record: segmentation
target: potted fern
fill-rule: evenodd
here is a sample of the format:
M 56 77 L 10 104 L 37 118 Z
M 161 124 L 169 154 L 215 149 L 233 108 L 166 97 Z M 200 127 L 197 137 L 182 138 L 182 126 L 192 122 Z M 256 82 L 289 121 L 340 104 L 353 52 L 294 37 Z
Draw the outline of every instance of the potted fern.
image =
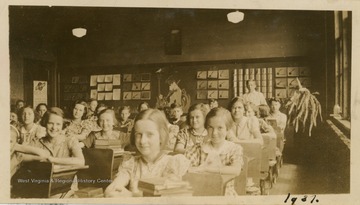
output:
M 320 95 L 316 92 L 312 94 L 308 89 L 302 86 L 298 78 L 296 78 L 299 86 L 299 90 L 295 91 L 293 95 L 287 103 L 285 107 L 287 108 L 288 112 L 288 124 L 294 125 L 296 134 L 299 130 L 299 127 L 302 128 L 302 131 L 308 130 L 308 136 L 311 136 L 311 132 L 313 128 L 317 126 L 317 120 L 319 117 L 322 122 L 321 108 L 321 104 L 317 99 L 315 95 Z

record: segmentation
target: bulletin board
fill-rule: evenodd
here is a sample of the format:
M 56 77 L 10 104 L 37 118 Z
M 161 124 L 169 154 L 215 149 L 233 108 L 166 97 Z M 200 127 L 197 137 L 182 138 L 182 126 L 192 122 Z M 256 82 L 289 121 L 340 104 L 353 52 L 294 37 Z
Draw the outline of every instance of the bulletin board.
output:
M 91 75 L 90 78 L 90 97 L 99 101 L 106 101 L 121 100 L 121 74 L 108 74 L 104 75 Z
M 124 73 L 123 76 L 123 96 L 122 100 L 126 101 L 137 100 L 150 100 L 151 98 L 151 74 L 149 73 L 142 73 L 138 74 L 132 73 Z

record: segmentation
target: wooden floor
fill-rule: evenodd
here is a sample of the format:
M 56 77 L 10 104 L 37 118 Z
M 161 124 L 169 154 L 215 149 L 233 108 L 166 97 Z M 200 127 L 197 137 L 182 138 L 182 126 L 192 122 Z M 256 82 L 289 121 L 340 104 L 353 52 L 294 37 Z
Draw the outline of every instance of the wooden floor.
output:
M 321 131 L 319 135 L 310 139 L 306 139 L 306 149 L 295 146 L 294 139 L 287 139 L 284 151 L 284 162 L 277 182 L 270 191 L 270 195 L 287 195 L 288 193 L 295 194 L 326 194 L 349 193 L 350 189 L 350 168 L 349 159 L 350 155 L 348 149 L 338 144 L 338 141 L 332 136 L 327 135 L 326 132 Z

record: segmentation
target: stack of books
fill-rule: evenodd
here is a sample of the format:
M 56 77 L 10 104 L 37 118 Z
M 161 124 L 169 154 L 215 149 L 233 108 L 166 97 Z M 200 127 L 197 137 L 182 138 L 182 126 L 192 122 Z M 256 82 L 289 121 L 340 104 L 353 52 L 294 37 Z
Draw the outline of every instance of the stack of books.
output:
M 79 198 L 103 198 L 104 196 L 103 190 L 102 188 L 94 187 L 88 187 L 75 191 L 75 196 Z
M 138 188 L 143 192 L 143 196 L 147 196 L 152 197 L 152 196 L 157 197 L 180 196 L 192 196 L 193 191 L 191 186 L 190 186 L 189 182 L 185 181 L 172 181 L 162 177 L 155 177 L 157 178 L 140 179 L 138 183 Z
M 114 152 L 114 154 L 119 154 L 124 152 L 123 145 L 121 140 L 111 139 L 99 139 L 95 140 L 95 148 L 104 149 L 112 149 Z

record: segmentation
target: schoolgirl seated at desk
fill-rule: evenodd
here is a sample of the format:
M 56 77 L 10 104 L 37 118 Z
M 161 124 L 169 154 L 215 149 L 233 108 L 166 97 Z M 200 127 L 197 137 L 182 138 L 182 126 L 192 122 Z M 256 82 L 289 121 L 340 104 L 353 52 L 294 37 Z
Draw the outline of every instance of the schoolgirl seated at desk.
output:
M 40 139 L 35 146 L 47 151 L 50 154 L 46 161 L 56 164 L 69 165 L 84 165 L 85 163 L 84 157 L 78 141 L 76 138 L 64 135 L 63 130 L 64 114 L 61 109 L 56 107 L 51 107 L 45 114 L 40 124 L 46 128 L 46 136 Z M 42 160 L 37 158 L 32 157 L 33 160 Z
M 87 103 L 84 101 L 76 101 L 73 108 L 72 117 L 69 125 L 66 129 L 65 131 L 67 136 L 72 137 L 74 137 L 80 141 L 85 140 L 88 135 L 91 132 L 92 128 L 91 121 L 87 120 L 85 120 L 87 111 Z
M 130 139 L 126 135 L 122 135 L 121 136 L 120 131 L 114 130 L 114 126 L 117 122 L 114 111 L 111 109 L 105 109 L 100 112 L 98 116 L 97 124 L 101 129 L 101 131 L 95 131 L 91 132 L 87 138 L 81 142 L 79 143 L 82 144 L 88 148 L 94 148 L 95 146 L 95 141 L 99 139 L 110 140 L 119 140 L 122 147 L 124 147 L 130 143 Z
M 189 126 L 182 129 L 177 136 L 177 140 L 176 142 L 174 151 L 178 153 L 184 153 L 186 149 L 190 149 L 193 146 L 198 144 L 202 144 L 203 142 L 207 137 L 207 131 L 205 127 L 205 120 L 206 116 L 209 111 L 209 108 L 202 103 L 198 103 L 200 104 L 195 104 L 190 107 L 187 116 L 187 122 Z
M 20 135 L 18 140 L 19 144 L 29 145 L 33 145 L 36 144 L 39 139 L 45 136 L 45 130 L 43 127 L 36 123 L 40 118 L 40 115 L 36 112 L 29 106 L 25 106 L 20 109 L 19 114 L 19 120 L 21 125 L 19 128 Z
M 133 196 L 134 193 L 138 193 L 139 191 L 137 187 L 139 179 L 143 178 L 162 177 L 167 177 L 173 179 L 180 179 L 187 172 L 190 162 L 182 155 L 169 156 L 163 150 L 167 143 L 169 133 L 167 124 L 167 120 L 165 116 L 161 111 L 154 109 L 149 109 L 144 111 L 143 111 L 136 117 L 134 127 L 131 136 L 131 144 L 135 146 L 140 155 L 138 156 L 128 156 L 122 163 L 119 168 L 119 172 L 113 182 L 105 189 L 105 196 L 110 197 Z
M 240 97 L 234 97 L 229 104 L 229 108 L 234 124 L 229 133 L 228 132 L 227 140 L 235 142 L 239 142 L 244 141 L 244 140 L 249 141 L 249 140 L 258 142 L 262 144 L 263 144 L 263 139 L 261 135 L 259 124 L 259 122 L 257 118 L 249 118 L 245 116 L 245 105 L 244 100 Z
M 226 140 L 226 137 L 233 123 L 229 111 L 223 108 L 213 108 L 206 117 L 205 125 L 207 129 L 209 140 L 201 145 L 194 146 L 185 152 L 185 156 L 191 161 L 191 167 L 188 172 L 205 172 L 223 174 L 228 174 L 239 175 L 243 164 L 243 154 L 241 146 Z M 237 194 L 234 188 L 234 180 L 232 180 L 227 183 L 225 191 L 225 195 L 229 196 L 230 195 L 236 196 Z

